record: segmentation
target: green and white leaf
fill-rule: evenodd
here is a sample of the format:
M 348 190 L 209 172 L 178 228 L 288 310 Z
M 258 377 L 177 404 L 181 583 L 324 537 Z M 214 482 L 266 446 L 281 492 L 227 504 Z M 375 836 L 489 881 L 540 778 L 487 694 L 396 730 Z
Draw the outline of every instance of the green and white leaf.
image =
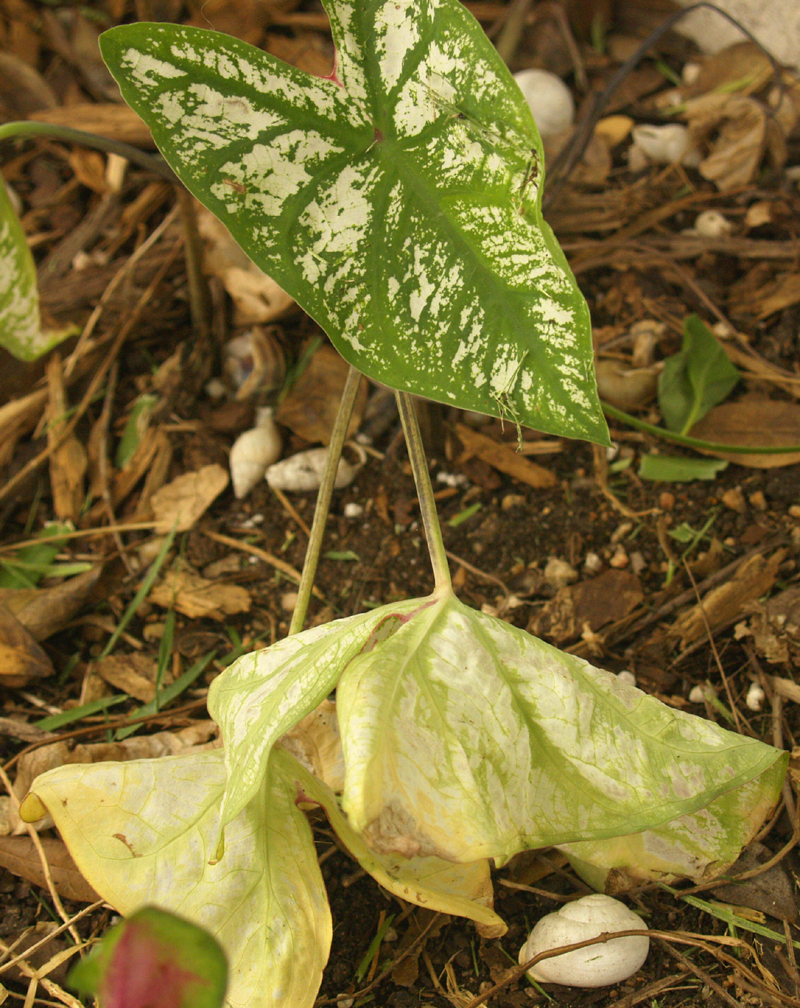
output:
M 246 253 L 317 320 L 346 359 L 364 373 L 391 386 L 454 405 L 509 418 L 551 433 L 610 443 L 595 388 L 589 312 L 554 236 L 541 216 L 542 147 L 533 119 L 515 82 L 475 19 L 455 0 L 325 0 L 337 53 L 337 81 L 314 77 L 236 39 L 209 31 L 165 24 L 140 24 L 113 28 L 101 37 L 101 50 L 128 103 L 144 118 L 167 161 L 197 198 L 224 222 Z
M 740 379 L 740 373 L 730 360 L 717 339 L 697 315 L 693 314 L 685 318 L 682 350 L 665 360 L 658 384 L 658 401 L 665 423 L 669 430 L 685 434 L 715 406 L 727 398 Z
M 720 795 L 758 776 L 783 757 L 777 749 L 722 729 L 711 722 L 676 711 L 579 658 L 563 653 L 501 620 L 469 609 L 449 594 L 396 628 L 394 634 L 350 660 L 337 687 L 337 706 L 346 770 L 342 805 L 352 825 L 376 851 L 467 862 L 489 857 L 505 860 L 520 850 L 640 832 L 700 809 Z
M 24 232 L 11 203 L 5 182 L 0 178 L 0 345 L 20 360 L 33 361 L 78 330 L 74 326 L 45 331 L 41 329 L 36 269 Z
M 225 745 L 228 784 L 222 805 L 220 828 L 224 828 L 252 799 L 261 787 L 275 741 L 315 708 L 334 688 L 346 664 L 368 644 L 375 628 L 391 616 L 402 618 L 430 603 L 428 599 L 411 599 L 316 627 L 282 640 L 267 648 L 240 657 L 213 681 L 209 691 L 208 708 L 211 717 L 218 723 Z
M 362 837 L 354 831 L 341 810 L 335 794 L 330 788 L 297 764 L 298 783 L 305 796 L 323 807 L 336 834 L 352 856 L 383 888 L 404 900 L 434 911 L 465 917 L 479 923 L 483 937 L 499 937 L 507 931 L 507 926 L 493 910 L 493 889 L 488 859 L 461 865 L 434 857 L 416 857 L 409 859 L 395 855 L 378 854 L 366 845 Z M 282 751 L 280 747 L 275 750 L 276 758 Z
M 235 1008 L 312 1008 L 330 947 L 331 919 L 310 829 L 303 813 L 296 806 L 295 764 L 288 755 L 274 762 L 253 799 L 227 827 L 225 861 L 211 865 L 226 774 L 221 750 L 158 759 L 60 767 L 37 778 L 21 810 L 35 814 L 37 798 L 53 817 L 80 871 L 99 894 L 124 915 L 153 902 L 206 928 L 217 938 L 227 955 L 230 969 L 227 1002 Z
M 584 880 L 598 890 L 614 895 L 654 881 L 668 883 L 687 877 L 698 883 L 704 883 L 724 873 L 758 832 L 779 798 L 789 754 L 785 754 L 760 776 L 719 796 L 706 806 L 654 829 L 635 834 L 603 840 L 579 842 L 560 846 L 572 866 Z

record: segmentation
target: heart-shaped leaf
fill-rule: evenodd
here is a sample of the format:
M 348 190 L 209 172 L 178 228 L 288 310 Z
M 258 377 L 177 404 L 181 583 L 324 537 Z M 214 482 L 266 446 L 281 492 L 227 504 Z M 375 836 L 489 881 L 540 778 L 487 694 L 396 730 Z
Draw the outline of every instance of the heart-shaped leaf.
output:
M 685 434 L 715 406 L 728 396 L 741 377 L 737 368 L 733 365 L 715 337 L 698 316 L 693 314 L 685 318 L 683 344 L 680 352 L 666 359 L 663 370 L 659 378 L 658 394 L 659 404 L 665 423 L 669 430 Z
M 225 756 L 228 769 L 228 784 L 222 805 L 220 826 L 224 826 L 243 809 L 261 787 L 274 743 L 322 701 L 334 688 L 345 665 L 367 645 L 377 626 L 393 627 L 400 624 L 416 611 L 431 603 L 430 599 L 412 599 L 319 626 L 282 640 L 267 648 L 241 656 L 214 680 L 209 691 L 208 711 L 219 726 L 225 743 Z
M 717 877 L 727 870 L 757 833 L 779 798 L 789 757 L 786 753 L 761 775 L 721 795 L 706 806 L 653 829 L 626 836 L 567 844 L 560 847 L 580 876 L 595 888 L 613 895 L 656 881 L 668 883 L 685 878 L 701 883 Z
M 70 971 L 68 984 L 82 993 L 98 994 L 101 1008 L 222 1008 L 227 982 L 227 963 L 221 947 L 209 932 L 182 918 L 153 906 L 141 909 L 110 930 L 88 956 Z
M 303 813 L 297 808 L 294 763 L 276 761 L 262 777 L 255 796 L 227 827 L 225 860 L 211 865 L 226 774 L 222 751 L 213 751 L 127 763 L 69 764 L 38 776 L 20 812 L 30 818 L 41 814 L 40 802 L 51 814 L 78 867 L 98 893 L 124 915 L 153 902 L 208 929 L 225 949 L 230 968 L 228 1003 L 236 1008 L 310 1008 L 314 1003 L 331 941 L 331 921 L 310 829 Z
M 40 328 L 39 307 L 35 265 L 24 234 L 10 201 L 5 182 L 0 178 L 0 344 L 21 360 L 33 360 L 46 350 L 47 346 L 42 347 L 42 336 Z
M 454 405 L 509 418 L 552 433 L 610 443 L 595 388 L 589 315 L 560 248 L 541 215 L 542 147 L 531 113 L 515 82 L 476 21 L 458 0 L 325 0 L 337 53 L 336 80 L 316 78 L 236 39 L 215 32 L 164 24 L 140 24 L 113 28 L 101 37 L 101 50 L 126 100 L 149 125 L 161 152 L 189 189 L 227 226 L 246 253 L 316 318 L 345 358 L 364 373 L 391 386 Z
M 577 657 L 562 652 L 499 619 L 468 608 L 448 594 L 398 627 L 391 636 L 350 660 L 337 687 L 337 707 L 346 768 L 342 805 L 354 829 L 376 850 L 470 862 L 487 857 L 504 859 L 523 849 L 641 832 L 701 808 L 723 793 L 756 777 L 784 757 L 778 750 L 669 707 Z

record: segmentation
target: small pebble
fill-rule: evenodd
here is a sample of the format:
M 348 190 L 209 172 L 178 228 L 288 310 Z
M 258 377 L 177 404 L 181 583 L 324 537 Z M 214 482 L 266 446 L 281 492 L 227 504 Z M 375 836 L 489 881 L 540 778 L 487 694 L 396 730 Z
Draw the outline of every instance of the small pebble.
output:
M 749 495 L 749 500 L 752 506 L 758 511 L 762 512 L 767 510 L 768 505 L 764 493 L 760 490 L 758 490 Z
M 617 674 L 617 679 L 631 686 L 636 686 L 637 682 L 636 677 L 633 673 L 628 670 L 623 670 Z
M 501 505 L 502 510 L 507 511 L 517 506 L 525 504 L 526 498 L 522 495 L 509 493 L 502 498 Z
M 630 556 L 631 569 L 634 574 L 639 575 L 647 566 L 647 562 L 640 551 L 634 551 Z
M 356 502 L 349 502 L 344 505 L 343 513 L 345 517 L 353 519 L 361 517 L 364 512 L 364 507 L 360 504 Z
M 737 487 L 729 489 L 722 495 L 722 503 L 730 509 L 740 514 L 745 514 L 747 511 L 747 503 L 741 489 L 738 485 Z
M 213 378 L 205 384 L 205 391 L 209 398 L 216 399 L 220 399 L 225 395 L 227 390 L 225 384 L 218 378 Z
M 293 612 L 296 607 L 298 596 L 298 592 L 286 592 L 281 596 L 280 603 L 283 610 L 287 612 Z
M 591 551 L 586 554 L 583 565 L 585 571 L 589 574 L 597 574 L 603 568 L 603 562 L 601 557 L 595 552 Z
M 659 506 L 664 510 L 670 511 L 674 508 L 675 502 L 675 497 L 671 492 L 665 491 L 659 495 Z
M 791 505 L 788 509 L 788 513 L 790 517 L 796 518 L 800 518 L 800 506 L 796 505 Z
M 556 590 L 561 588 L 578 580 L 578 573 L 572 565 L 562 559 L 555 557 L 550 557 L 545 567 L 544 574 L 544 580 Z
M 462 473 L 455 474 L 444 472 L 439 472 L 436 477 L 437 482 L 441 483 L 448 487 L 457 488 L 465 485 L 468 481 L 467 477 Z
M 614 552 L 609 561 L 609 565 L 613 568 L 620 569 L 627 567 L 630 561 L 627 553 L 622 545 L 618 544 Z
M 708 686 L 696 685 L 691 690 L 688 697 L 690 703 L 697 704 L 703 704 L 706 700 L 706 694 L 711 688 Z

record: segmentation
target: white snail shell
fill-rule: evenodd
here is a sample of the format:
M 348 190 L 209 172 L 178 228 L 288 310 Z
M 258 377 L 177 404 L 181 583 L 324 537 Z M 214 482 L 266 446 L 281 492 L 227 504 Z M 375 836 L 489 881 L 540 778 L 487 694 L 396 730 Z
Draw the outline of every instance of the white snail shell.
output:
M 237 499 L 243 499 L 264 476 L 267 468 L 279 459 L 282 446 L 280 433 L 272 417 L 272 408 L 264 408 L 257 411 L 255 426 L 241 434 L 236 440 L 230 451 L 229 463 L 234 492 Z
M 269 467 L 266 473 L 267 483 L 274 488 L 290 492 L 299 492 L 319 490 L 327 458 L 328 448 L 317 448 L 298 453 Z M 343 454 L 339 461 L 334 487 L 338 490 L 351 484 L 366 462 L 367 455 L 362 446 L 348 441 L 348 446 L 356 456 L 355 462 L 349 461 Z
M 649 936 L 644 935 L 621 937 L 542 960 L 527 972 L 536 981 L 588 988 L 611 985 L 625 980 L 641 968 L 649 952 Z M 645 922 L 622 902 L 601 894 L 593 894 L 567 904 L 539 920 L 519 954 L 519 963 L 524 963 L 541 952 L 596 937 L 606 932 L 647 928 Z

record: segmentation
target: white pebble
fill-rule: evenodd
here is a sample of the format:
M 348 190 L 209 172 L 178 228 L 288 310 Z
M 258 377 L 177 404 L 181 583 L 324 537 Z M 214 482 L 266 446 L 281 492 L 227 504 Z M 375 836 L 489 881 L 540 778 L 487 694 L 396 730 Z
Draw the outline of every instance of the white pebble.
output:
M 622 670 L 617 675 L 618 680 L 635 687 L 637 683 L 636 676 L 628 670 Z
M 694 224 L 694 230 L 696 234 L 703 237 L 716 238 L 725 237 L 731 234 L 732 228 L 731 224 L 720 212 L 713 210 L 705 210 L 696 217 Z
M 360 504 L 356 502 L 349 502 L 344 505 L 343 513 L 346 518 L 354 519 L 362 516 L 364 512 L 364 507 Z

